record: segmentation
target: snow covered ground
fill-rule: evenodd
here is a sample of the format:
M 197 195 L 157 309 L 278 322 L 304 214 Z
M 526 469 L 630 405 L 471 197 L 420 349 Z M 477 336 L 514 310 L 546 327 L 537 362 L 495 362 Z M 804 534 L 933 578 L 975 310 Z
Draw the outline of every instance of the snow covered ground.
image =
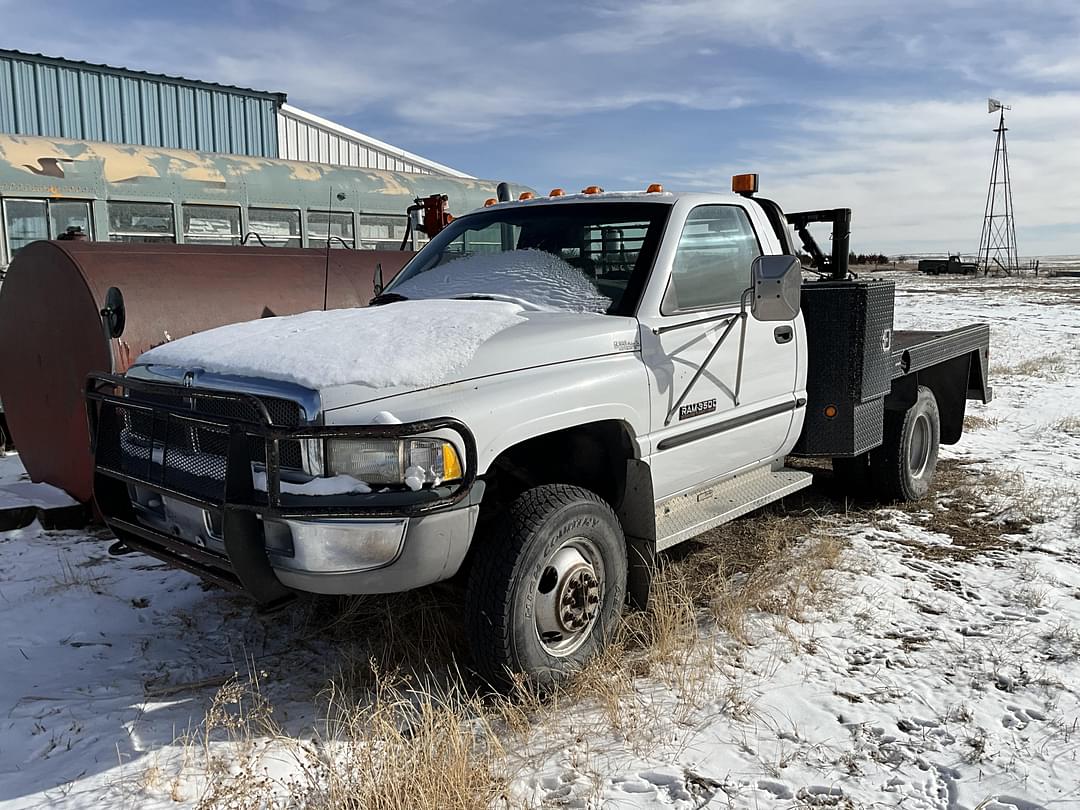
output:
M 764 613 L 752 615 L 749 645 L 719 634 L 709 637 L 711 668 L 693 689 L 646 677 L 636 679 L 619 701 L 628 723 L 616 727 L 600 706 L 565 707 L 513 745 L 511 798 L 527 806 L 613 808 L 911 808 L 915 810 L 1063 810 L 1080 807 L 1080 366 L 1080 279 L 951 279 L 898 274 L 897 327 L 929 328 L 982 320 L 991 323 L 994 403 L 969 407 L 969 430 L 960 445 L 943 450 L 949 485 L 919 509 L 822 515 L 809 532 L 841 533 L 846 544 L 824 595 L 792 617 Z M 198 805 L 202 782 L 192 773 L 196 751 L 178 741 L 200 726 L 217 690 L 233 676 L 256 677 L 284 732 L 308 737 L 316 724 L 317 696 L 334 668 L 334 646 L 293 616 L 257 617 L 244 602 L 140 555 L 107 556 L 108 538 L 83 532 L 47 532 L 35 527 L 0 534 L 0 625 L 6 653 L 0 664 L 0 810 L 21 807 L 180 807 Z M 0 481 L 18 480 L 18 458 L 0 459 Z

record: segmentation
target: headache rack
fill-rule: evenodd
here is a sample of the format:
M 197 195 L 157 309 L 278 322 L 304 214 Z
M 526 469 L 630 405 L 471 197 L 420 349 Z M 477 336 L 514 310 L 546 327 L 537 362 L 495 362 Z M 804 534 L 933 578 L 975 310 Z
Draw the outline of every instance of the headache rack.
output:
M 461 421 L 448 417 L 409 423 L 356 426 L 331 426 L 302 424 L 297 406 L 289 400 L 204 388 L 143 381 L 110 374 L 94 374 L 88 378 L 86 394 L 95 471 L 95 501 L 105 520 L 124 543 L 226 586 L 246 588 L 261 602 L 273 602 L 287 593 L 274 577 L 266 557 L 260 518 L 305 519 L 413 517 L 449 508 L 468 498 L 476 478 L 477 454 L 474 436 Z M 380 439 L 424 435 L 447 430 L 459 437 L 464 451 L 462 480 L 419 490 L 323 495 L 282 492 L 283 471 L 299 473 L 305 448 L 327 439 Z M 220 529 L 228 557 L 140 524 L 128 489 L 134 485 L 203 509 Z

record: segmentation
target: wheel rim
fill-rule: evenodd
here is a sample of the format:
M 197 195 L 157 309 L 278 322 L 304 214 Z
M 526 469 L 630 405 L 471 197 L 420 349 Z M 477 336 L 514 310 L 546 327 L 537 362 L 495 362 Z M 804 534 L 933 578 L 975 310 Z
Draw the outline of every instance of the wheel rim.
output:
M 913 425 L 909 443 L 908 456 L 908 464 L 912 477 L 921 478 L 924 474 L 928 465 L 931 447 L 931 431 L 929 419 L 925 414 L 919 414 L 916 418 Z
M 604 587 L 604 570 L 601 556 L 596 545 L 588 538 L 576 537 L 567 540 L 550 555 L 544 565 L 536 585 L 535 600 L 535 624 L 537 636 L 545 651 L 553 656 L 564 657 L 578 650 L 589 637 L 600 614 Z

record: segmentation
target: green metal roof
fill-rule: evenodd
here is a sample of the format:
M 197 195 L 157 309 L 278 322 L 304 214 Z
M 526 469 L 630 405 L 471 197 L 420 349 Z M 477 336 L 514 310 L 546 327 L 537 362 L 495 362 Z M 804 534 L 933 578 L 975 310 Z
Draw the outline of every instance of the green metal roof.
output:
M 74 60 L 0 48 L 0 60 L 11 59 L 73 69 L 85 72 L 107 73 L 111 75 L 153 80 L 172 84 L 218 90 L 264 98 L 275 101 L 279 104 L 287 103 L 287 94 L 283 92 L 266 91 L 151 72 L 107 65 L 80 60 Z
M 0 49 L 0 132 L 19 135 L 32 135 L 276 158 L 278 152 L 276 112 L 286 100 L 286 95 L 78 61 Z

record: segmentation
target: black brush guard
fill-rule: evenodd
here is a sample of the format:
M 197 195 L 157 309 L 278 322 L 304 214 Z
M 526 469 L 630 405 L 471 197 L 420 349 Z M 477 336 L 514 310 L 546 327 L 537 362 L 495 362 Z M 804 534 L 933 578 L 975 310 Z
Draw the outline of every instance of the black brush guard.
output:
M 275 422 L 266 400 L 254 395 L 136 380 L 116 375 L 94 374 L 88 378 L 86 397 L 95 468 L 94 499 L 107 524 L 124 544 L 227 587 L 246 590 L 264 606 L 289 598 L 292 593 L 277 581 L 265 552 L 261 518 L 298 519 L 413 517 L 450 508 L 468 498 L 476 478 L 477 454 L 475 439 L 464 423 L 450 417 L 400 424 L 356 426 L 286 426 Z M 342 495 L 303 495 L 282 492 L 282 455 L 297 458 L 301 442 L 331 439 L 385 439 L 427 435 L 437 431 L 451 431 L 462 439 L 464 474 L 460 481 L 430 489 Z M 206 510 L 208 515 L 218 516 L 226 556 L 139 523 L 129 490 L 132 484 Z M 266 490 L 256 489 L 253 471 L 265 469 Z

